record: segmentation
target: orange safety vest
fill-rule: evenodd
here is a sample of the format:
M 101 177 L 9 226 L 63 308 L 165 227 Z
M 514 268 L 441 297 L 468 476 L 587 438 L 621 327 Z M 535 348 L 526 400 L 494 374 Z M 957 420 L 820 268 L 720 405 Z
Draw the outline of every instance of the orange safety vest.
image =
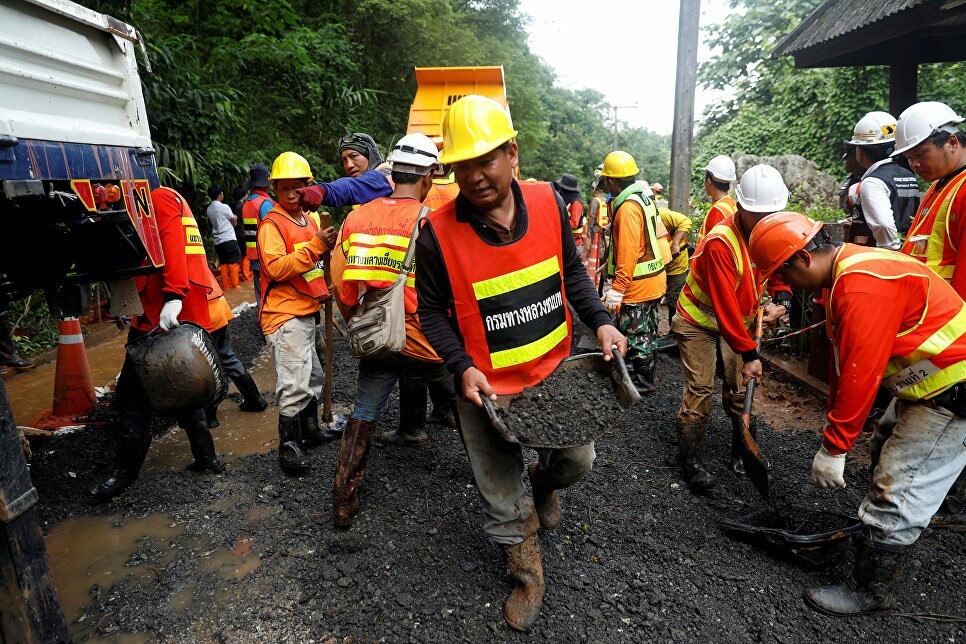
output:
M 737 211 L 737 205 L 734 199 L 730 195 L 726 195 L 712 204 L 708 214 L 702 222 L 698 232 L 697 239 L 698 243 L 709 234 L 712 229 L 718 224 L 729 218 L 734 216 Z
M 763 279 L 751 260 L 747 244 L 738 228 L 737 218 L 731 216 L 722 223 L 717 225 L 705 239 L 692 259 L 691 268 L 678 300 L 677 312 L 693 324 L 710 331 L 719 331 L 712 302 L 708 293 L 708 284 L 711 279 L 717 279 L 716 275 L 706 275 L 707 270 L 702 259 L 705 247 L 713 240 L 722 240 L 731 252 L 736 270 L 736 280 L 733 286 L 737 295 L 742 318 L 747 329 L 753 322 L 768 279 Z M 745 279 L 746 275 L 750 275 L 750 279 Z
M 528 213 L 527 231 L 518 239 L 506 244 L 491 244 L 480 239 L 470 224 L 456 221 L 455 203 L 451 202 L 428 216 L 439 244 L 452 284 L 456 320 L 467 352 L 498 395 L 517 393 L 544 380 L 570 352 L 572 321 L 566 302 L 561 245 L 562 232 L 560 215 L 552 188 L 546 183 L 519 183 Z
M 434 179 L 433 183 L 427 196 L 423 203 L 433 210 L 436 210 L 449 201 L 454 200 L 459 193 L 459 186 L 453 180 L 447 179 Z
M 211 277 L 211 291 L 208 295 L 208 306 L 210 322 L 205 328 L 209 333 L 213 333 L 218 330 L 228 325 L 229 321 L 235 317 L 231 308 L 224 297 L 224 293 L 213 274 L 209 269 L 209 274 Z
M 948 223 L 951 208 L 960 190 L 966 182 L 966 169 L 949 180 L 941 190 L 936 191 L 936 183 L 930 186 L 920 204 L 919 209 L 911 225 L 901 252 L 922 261 L 942 278 L 950 280 L 954 273 L 958 249 L 954 241 L 950 238 Z M 953 213 L 954 216 L 965 217 L 966 213 Z
M 582 238 L 585 228 L 586 218 L 583 212 L 583 203 L 578 199 L 570 204 L 567 209 L 572 221 L 573 212 L 570 209 L 579 207 L 580 213 L 576 227 L 571 228 L 577 243 L 582 243 Z
M 601 228 L 606 227 L 609 223 L 609 210 L 607 202 L 604 197 L 595 197 L 594 200 L 598 202 L 599 205 L 597 215 L 597 226 Z
M 305 225 L 300 225 L 287 215 L 277 204 L 265 217 L 259 225 L 265 225 L 270 222 L 277 227 L 285 242 L 286 254 L 290 254 L 309 243 L 316 234 L 319 229 L 316 219 L 310 216 L 304 216 Z M 321 258 L 313 268 L 292 279 L 287 280 L 288 284 L 301 294 L 313 299 L 324 300 L 330 296 L 325 282 L 323 264 Z M 269 280 L 263 275 L 261 282 L 261 302 L 263 307 L 267 299 L 268 291 L 279 282 Z
M 373 288 L 385 288 L 391 286 L 397 279 L 410 243 L 414 225 L 422 204 L 413 200 L 383 198 L 364 205 L 365 216 L 353 212 L 347 217 L 342 230 L 342 250 L 346 258 L 345 268 L 342 274 L 342 281 L 360 281 Z M 407 313 L 415 313 L 415 267 L 409 274 L 406 284 Z
M 244 226 L 246 257 L 252 261 L 258 261 L 257 246 L 257 230 L 260 220 L 259 214 L 263 203 L 266 201 L 273 201 L 268 197 L 256 193 L 253 199 L 245 200 L 242 210 L 243 228 Z
M 874 249 L 848 244 L 840 248 L 834 260 L 833 283 L 825 297 L 827 332 L 830 338 L 835 339 L 835 327 L 839 322 L 833 316 L 833 305 L 836 289 L 842 279 L 851 274 L 863 274 L 887 280 L 919 275 L 929 281 L 926 301 L 922 302 L 922 311 L 918 321 L 909 328 L 901 329 L 894 341 L 891 357 L 884 372 L 882 384 L 894 397 L 914 401 L 932 398 L 958 383 L 966 380 L 966 304 L 950 286 L 916 260 L 885 249 Z M 838 347 L 835 351 L 835 367 L 838 372 Z

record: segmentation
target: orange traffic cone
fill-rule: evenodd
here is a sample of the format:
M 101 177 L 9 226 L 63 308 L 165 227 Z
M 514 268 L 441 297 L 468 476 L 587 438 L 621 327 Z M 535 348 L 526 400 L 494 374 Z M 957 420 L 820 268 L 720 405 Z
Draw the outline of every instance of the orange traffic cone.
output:
M 52 430 L 66 426 L 83 424 L 83 419 L 97 406 L 97 401 L 79 320 L 73 317 L 63 319 L 61 323 L 56 363 L 53 403 L 52 409 L 43 411 L 31 426 L 38 429 Z

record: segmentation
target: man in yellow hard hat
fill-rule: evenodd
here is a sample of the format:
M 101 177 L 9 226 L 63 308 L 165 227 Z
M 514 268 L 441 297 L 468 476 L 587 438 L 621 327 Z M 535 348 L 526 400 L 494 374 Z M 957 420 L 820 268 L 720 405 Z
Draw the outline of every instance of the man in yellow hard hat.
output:
M 612 287 L 603 297 L 604 305 L 614 317 L 616 326 L 627 337 L 629 348 L 629 363 L 634 367 L 631 377 L 642 396 L 654 393 L 655 363 L 654 352 L 657 346 L 657 333 L 660 302 L 666 291 L 666 263 L 671 261 L 668 233 L 659 217 L 655 202 L 645 192 L 650 192 L 649 185 L 637 181 L 638 167 L 632 156 L 623 151 L 614 151 L 605 158 L 601 178 L 605 190 L 613 196 L 610 202 L 612 217 L 609 251 L 607 258 L 607 273 L 612 281 Z
M 595 457 L 593 443 L 566 449 L 540 449 L 529 470 L 534 499 L 527 494 L 523 481 L 525 463 L 520 445 L 507 442 L 491 425 L 480 398 L 515 394 L 544 380 L 570 352 L 572 324 L 568 303 L 595 333 L 608 360 L 614 346 L 623 354 L 627 344 L 603 307 L 576 251 L 566 207 L 547 182 L 517 182 L 512 175 L 518 163 L 518 149 L 509 115 L 498 102 L 478 95 L 467 95 L 453 104 L 443 122 L 444 146 L 439 161 L 451 164 L 460 192 L 456 198 L 429 215 L 416 241 L 418 314 L 424 334 L 456 378 L 458 425 L 482 500 L 485 533 L 505 550 L 508 567 L 517 584 L 504 605 L 504 618 L 513 629 L 528 630 L 539 615 L 545 589 L 537 529 L 553 529 L 560 522 L 560 504 L 556 490 L 573 485 L 589 471 Z

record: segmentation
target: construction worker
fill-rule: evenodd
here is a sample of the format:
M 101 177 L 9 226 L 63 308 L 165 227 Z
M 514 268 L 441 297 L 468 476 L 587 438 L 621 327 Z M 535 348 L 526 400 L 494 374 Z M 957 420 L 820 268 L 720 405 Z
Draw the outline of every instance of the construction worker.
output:
M 842 157 L 844 168 L 848 175 L 838 186 L 838 191 L 840 208 L 846 210 L 846 200 L 849 193 L 849 188 L 854 184 L 859 182 L 862 173 L 862 169 L 858 164 L 856 160 L 856 146 L 847 141 L 844 145 L 844 152 Z
M 410 134 L 401 138 L 390 153 L 394 191 L 389 197 L 370 201 L 348 215 L 341 229 L 335 255 L 342 255 L 342 261 L 332 263 L 332 278 L 344 319 L 350 320 L 367 290 L 384 289 L 393 285 L 398 276 L 425 199 L 431 188 L 434 175 L 441 170 L 436 145 L 424 134 Z M 342 439 L 333 488 L 333 522 L 336 527 L 347 528 L 359 509 L 357 491 L 362 480 L 376 422 L 388 403 L 389 396 L 396 382 L 408 372 L 433 381 L 449 392 L 450 408 L 455 397 L 451 376 L 422 333 L 416 313 L 415 273 L 411 273 L 405 287 L 407 341 L 402 353 L 378 360 L 364 359 L 360 361 L 356 401 Z M 380 435 L 379 440 L 382 444 L 420 448 L 428 445 L 428 435 L 419 425 L 408 424 Z M 368 260 L 374 257 L 390 257 L 397 261 L 391 265 L 374 265 Z
M 596 256 L 588 257 L 588 272 L 592 269 L 591 278 L 596 284 L 605 279 L 599 271 L 600 258 L 606 258 L 607 254 L 606 241 L 609 235 L 609 228 L 610 223 L 608 205 L 607 206 L 608 196 L 600 182 L 600 175 L 595 172 L 595 177 L 592 187 L 592 198 L 590 204 L 588 218 L 592 242 L 591 251 L 596 247 L 597 251 Z
M 912 170 L 925 180 L 933 182 L 922 199 L 901 251 L 923 262 L 951 285 L 960 296 L 966 298 L 966 226 L 966 191 L 962 188 L 966 180 L 966 137 L 956 126 L 965 120 L 947 105 L 939 102 L 924 102 L 912 106 L 902 113 L 897 124 L 895 154 L 904 154 Z M 962 472 L 937 515 L 938 522 L 966 523 L 966 472 Z
M 699 229 L 697 236 L 697 244 L 699 247 L 702 241 L 716 225 L 736 214 L 737 207 L 734 199 L 729 195 L 730 183 L 737 179 L 734 162 L 728 157 L 723 155 L 713 157 L 705 169 L 704 191 L 712 200 L 712 205 L 709 210 Z
M 265 410 L 268 405 L 248 371 L 234 353 L 228 327 L 230 320 L 234 318 L 234 314 L 225 297 L 223 292 L 212 272 L 210 285 L 212 289 L 208 296 L 209 325 L 205 328 L 211 336 L 223 367 L 244 398 L 238 409 L 244 412 L 260 412 Z M 217 404 L 204 409 L 208 427 L 213 428 L 220 426 L 217 416 Z
M 836 356 L 830 372 L 830 394 L 823 442 L 812 463 L 812 483 L 819 488 L 845 488 L 844 461 L 860 433 L 880 384 L 897 398 L 895 419 L 879 423 L 869 444 L 872 484 L 857 513 L 865 528 L 855 541 L 855 566 L 847 582 L 806 590 L 805 601 L 819 612 L 840 616 L 884 613 L 893 608 L 892 589 L 912 547 L 966 462 L 966 303 L 948 284 L 922 264 L 901 254 L 849 244 L 833 246 L 819 223 L 796 213 L 778 213 L 765 218 L 755 227 L 750 240 L 750 258 L 765 277 L 776 271 L 791 285 L 804 291 L 824 290 L 827 326 Z
M 310 462 L 301 447 L 318 445 L 326 440 L 318 423 L 318 400 L 321 396 L 323 375 L 321 363 L 315 350 L 316 319 L 322 300 L 329 297 L 320 260 L 323 253 L 334 247 L 336 232 L 332 227 L 321 230 L 315 220 L 303 211 L 297 191 L 314 179 L 307 161 L 295 152 L 284 152 L 275 159 L 270 177 L 278 202 L 259 224 L 257 242 L 260 266 L 263 273 L 259 322 L 275 364 L 277 373 L 276 396 L 279 412 L 279 459 L 282 470 L 289 474 L 300 474 L 310 469 Z
M 243 214 L 244 206 L 248 198 L 250 190 L 248 180 L 243 185 L 236 187 L 233 193 L 234 200 L 232 206 L 232 211 L 236 218 L 234 229 L 236 242 L 239 250 L 240 263 L 239 276 L 240 282 L 253 281 L 253 276 L 251 266 L 251 261 L 247 256 L 247 251 L 245 239 L 245 231 Z
M 576 177 L 571 174 L 564 173 L 559 180 L 551 184 L 563 199 L 569 213 L 574 240 L 580 256 L 584 258 L 584 234 L 586 227 L 586 218 L 578 184 Z
M 257 246 L 257 232 L 259 224 L 273 207 L 275 203 L 266 190 L 271 186 L 268 168 L 262 163 L 255 163 L 250 167 L 249 192 L 242 209 L 242 216 L 245 234 L 245 255 L 249 262 L 257 305 L 261 306 L 261 286 L 259 256 Z
M 207 296 L 211 289 L 211 275 L 197 223 L 185 199 L 172 188 L 160 187 L 150 193 L 165 262 L 162 272 L 134 278 L 144 313 L 132 318 L 128 344 L 159 328 L 165 332 L 188 320 L 205 328 L 210 324 Z M 117 383 L 112 408 L 117 414 L 119 426 L 113 470 L 110 476 L 91 490 L 91 496 L 99 500 L 107 500 L 116 496 L 136 481 L 152 441 L 151 427 L 154 416 L 149 397 L 143 387 L 130 358 L 126 356 Z M 224 465 L 218 456 L 202 409 L 183 411 L 177 417 L 178 424 L 187 434 L 194 461 L 188 468 L 193 471 L 218 473 L 224 470 Z
M 537 528 L 553 529 L 560 522 L 560 503 L 556 490 L 573 485 L 589 471 L 595 457 L 593 443 L 566 449 L 538 449 L 538 460 L 528 468 L 534 499 L 528 496 L 522 480 L 525 463 L 520 445 L 506 442 L 490 423 L 480 397 L 515 394 L 547 377 L 569 353 L 572 324 L 568 304 L 596 334 L 607 360 L 614 346 L 623 354 L 627 344 L 601 304 L 573 244 L 569 216 L 562 200 L 546 182 L 516 182 L 512 173 L 518 162 L 518 149 L 509 116 L 499 103 L 478 95 L 468 95 L 453 103 L 443 122 L 444 146 L 439 160 L 452 164 L 460 196 L 429 215 L 418 237 L 416 250 L 418 309 L 421 326 L 431 345 L 457 378 L 457 420 L 482 502 L 485 533 L 505 550 L 509 570 L 517 584 L 504 605 L 504 618 L 516 630 L 529 630 L 540 613 L 545 587 Z M 518 318 L 512 329 L 485 324 L 488 316 L 523 309 L 537 314 Z
M 370 135 L 363 133 L 350 133 L 340 138 L 338 145 L 340 160 L 346 176 L 351 177 L 358 177 L 370 169 L 374 170 L 382 164 L 382 157 L 374 140 Z
M 678 419 L 677 433 L 683 478 L 694 493 L 703 493 L 714 486 L 714 479 L 703 465 L 703 448 L 707 424 L 712 408 L 717 359 L 716 348 L 720 350 L 723 376 L 722 396 L 724 408 L 732 423 L 731 470 L 739 475 L 745 472 L 740 453 L 745 385 L 751 377 L 761 379 L 762 369 L 752 329 L 767 280 L 748 258 L 747 241 L 753 228 L 766 215 L 782 210 L 787 205 L 788 191 L 779 172 L 769 165 L 755 165 L 744 173 L 737 188 L 737 213 L 714 228 L 699 246 L 691 262 L 691 268 L 679 298 L 671 330 L 677 336 L 685 383 Z M 787 286 L 775 277 L 766 287 L 774 302 L 764 307 L 763 322 L 770 326 L 789 310 L 791 294 Z M 751 434 L 756 435 L 757 422 L 752 418 Z
M 891 156 L 894 150 L 896 119 L 886 112 L 874 111 L 865 115 L 855 126 L 852 139 L 846 143 L 854 146 L 856 163 L 865 172 L 860 176 L 859 208 L 853 217 L 852 226 L 860 234 L 866 228 L 878 247 L 898 250 L 900 246 L 900 233 L 906 232 L 919 204 L 920 195 L 914 174 L 908 169 L 894 162 Z
M 211 201 L 207 209 L 206 213 L 212 232 L 216 253 L 220 267 L 221 284 L 224 289 L 239 287 L 240 254 L 234 229 L 237 219 L 230 206 L 224 203 L 224 191 L 219 185 L 211 185 L 208 190 L 208 194 Z
M 671 257 L 667 231 L 659 217 L 655 203 L 644 191 L 650 192 L 647 182 L 639 183 L 635 178 L 639 170 L 632 156 L 622 151 L 615 151 L 606 156 L 601 178 L 605 189 L 613 196 L 608 207 L 613 214 L 606 272 L 612 281 L 611 289 L 604 294 L 603 300 L 605 307 L 614 317 L 615 325 L 627 337 L 629 365 L 633 368 L 631 377 L 638 391 L 643 395 L 655 393 L 655 351 L 657 347 L 657 331 L 660 302 L 666 290 L 667 278 L 665 268 Z
M 666 266 L 667 286 L 665 301 L 668 312 L 668 321 L 673 320 L 679 296 L 686 280 L 690 265 L 687 237 L 692 227 L 692 222 L 689 216 L 665 207 L 657 209 L 662 222 L 670 235 L 670 252 L 672 259 Z

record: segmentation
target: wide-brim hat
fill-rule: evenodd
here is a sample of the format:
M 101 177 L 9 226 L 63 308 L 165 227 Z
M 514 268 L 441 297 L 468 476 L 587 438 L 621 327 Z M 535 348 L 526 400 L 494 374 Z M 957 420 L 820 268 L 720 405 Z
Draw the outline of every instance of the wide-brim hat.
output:
M 553 183 L 559 190 L 562 190 L 572 192 L 579 192 L 579 186 L 576 177 L 571 174 L 563 174 L 559 180 Z
M 249 183 L 252 188 L 266 188 L 271 186 L 270 178 L 270 172 L 265 164 L 261 163 L 255 163 L 250 168 L 250 179 Z

